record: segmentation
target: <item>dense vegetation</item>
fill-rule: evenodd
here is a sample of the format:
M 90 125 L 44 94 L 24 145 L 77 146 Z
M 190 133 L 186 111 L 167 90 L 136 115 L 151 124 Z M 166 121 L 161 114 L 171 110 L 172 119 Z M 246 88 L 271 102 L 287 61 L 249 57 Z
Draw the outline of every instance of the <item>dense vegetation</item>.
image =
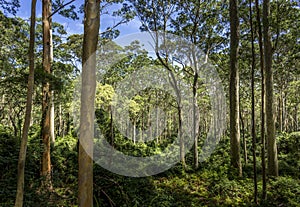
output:
M 43 0 L 42 9 L 42 18 L 35 18 L 36 0 L 32 0 L 31 23 L 15 15 L 22 6 L 18 0 L 0 0 L 0 49 L 0 206 L 162 206 L 299 206 L 300 200 L 300 82 L 299 5 L 297 1 L 217 1 L 192 1 L 152 0 L 104 1 L 86 0 L 84 6 L 75 1 Z M 129 170 L 132 175 L 139 171 L 152 176 L 125 176 L 114 172 L 101 165 L 101 159 L 122 168 L 122 162 L 114 160 L 115 154 L 103 148 L 102 137 L 113 149 L 129 157 L 145 158 L 160 155 L 171 158 L 178 157 L 176 164 L 160 173 L 143 169 L 147 164 L 130 163 Z M 123 33 L 119 26 L 138 19 L 141 23 L 140 31 L 147 32 L 152 31 L 152 52 L 144 48 L 144 42 L 128 37 L 126 45 L 119 44 L 114 39 Z M 68 34 L 61 22 L 52 22 L 52 15 L 60 15 L 73 20 L 83 19 L 84 14 L 84 34 Z M 114 21 L 114 25 L 99 33 L 99 20 L 107 14 Z M 207 140 L 217 143 L 215 150 L 213 144 L 207 144 Z M 169 164 L 158 159 L 162 167 Z M 167 76 L 162 75 L 159 70 L 165 71 Z M 89 155 L 94 152 L 93 161 Z M 185 86 L 191 93 L 184 91 Z
M 198 171 L 191 168 L 184 170 L 180 164 L 163 173 L 154 176 L 143 178 L 133 178 L 116 175 L 102 168 L 98 165 L 94 165 L 94 198 L 95 206 L 219 206 L 253 206 L 253 185 L 252 178 L 253 174 L 251 164 L 245 165 L 243 178 L 238 178 L 233 174 L 230 166 L 229 147 L 229 138 L 224 138 L 207 162 L 200 164 Z M 77 170 L 78 166 L 77 155 L 77 139 L 71 136 L 59 137 L 52 149 L 53 185 L 53 191 L 50 193 L 40 188 L 41 178 L 39 174 L 41 150 L 38 134 L 34 133 L 38 128 L 31 127 L 25 177 L 28 184 L 25 188 L 24 206 L 76 206 L 77 200 Z M 300 190 L 299 173 L 299 143 L 300 133 L 294 133 L 288 134 L 284 133 L 278 136 L 280 177 L 270 179 L 268 186 L 268 196 L 266 201 L 261 202 L 261 206 L 298 206 Z M 16 165 L 18 157 L 19 139 L 13 136 L 12 132 L 1 126 L 1 157 L 0 161 L 1 173 L 1 206 L 10 206 L 14 204 L 17 169 Z M 262 188 L 261 176 L 258 180 L 259 195 Z M 188 163 L 192 165 L 192 156 L 187 154 Z M 260 174 L 262 166 L 258 165 L 258 173 Z M 249 160 L 253 159 L 249 155 Z

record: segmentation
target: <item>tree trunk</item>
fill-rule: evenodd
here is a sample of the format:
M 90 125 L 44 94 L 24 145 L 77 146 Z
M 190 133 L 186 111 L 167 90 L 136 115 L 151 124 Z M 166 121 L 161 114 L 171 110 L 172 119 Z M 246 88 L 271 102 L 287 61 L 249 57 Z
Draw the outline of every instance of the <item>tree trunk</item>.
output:
M 245 126 L 243 118 L 241 111 L 241 108 L 239 114 L 240 115 L 241 131 L 242 132 L 243 146 L 244 157 L 245 165 L 249 164 L 248 163 L 247 150 L 247 146 L 245 134 Z
M 93 207 L 93 149 L 94 127 L 94 116 L 95 112 L 94 105 L 96 85 L 96 51 L 98 43 L 100 20 L 100 0 L 86 0 L 85 4 L 84 36 L 83 43 L 82 66 L 82 85 L 81 98 L 80 121 L 80 134 L 79 155 L 78 159 L 79 164 L 78 183 L 78 201 L 80 207 Z
M 28 137 L 28 133 L 30 125 L 32 106 L 32 101 L 34 85 L 34 54 L 35 34 L 36 12 L 36 0 L 32 0 L 31 11 L 30 35 L 29 52 L 29 71 L 28 82 L 27 97 L 25 117 L 22 134 L 22 138 L 21 143 L 19 155 L 18 166 L 17 190 L 15 203 L 15 207 L 22 207 L 23 205 L 24 189 L 24 178 L 25 164 L 27 147 Z
M 295 126 L 294 131 L 298 131 L 299 127 L 298 129 L 298 104 L 296 104 L 295 107 L 295 116 L 294 114 L 295 118 L 294 117 L 295 120 Z
M 50 84 L 47 76 L 43 82 L 43 91 L 42 98 L 43 96 L 42 107 L 42 139 L 43 145 L 42 166 L 41 175 L 45 177 L 44 187 L 51 188 L 51 171 L 50 148 L 50 99 L 51 101 Z M 47 18 L 51 15 L 51 0 L 43 0 L 42 5 L 43 36 L 43 67 L 44 73 L 49 74 L 51 73 L 51 32 L 50 34 L 51 26 L 51 18 Z
M 250 14 L 250 20 L 251 40 L 251 51 L 252 55 L 251 70 L 251 123 L 252 127 L 251 131 L 252 135 L 252 145 L 253 165 L 253 172 L 254 178 L 253 176 L 254 188 L 254 203 L 258 205 L 257 194 L 258 189 L 257 184 L 257 175 L 256 156 L 256 132 L 255 113 L 255 55 L 254 36 L 253 24 L 252 5 L 252 0 L 249 0 Z
M 59 121 L 58 132 L 59 136 L 63 136 L 63 126 L 62 111 L 62 107 L 60 102 L 59 105 Z
M 273 98 L 273 82 L 272 59 L 272 51 L 271 38 L 269 29 L 270 7 L 270 0 L 263 0 L 263 31 L 264 49 L 265 53 L 264 54 L 266 78 L 266 130 L 267 132 L 266 137 L 267 141 L 268 161 L 268 174 L 274 176 L 278 176 L 278 166 L 277 149 L 275 131 L 274 113 Z
M 133 122 L 133 130 L 132 128 L 133 132 L 133 143 L 136 144 L 136 119 L 134 119 Z
M 264 59 L 264 55 L 262 37 L 261 21 L 259 4 L 258 0 L 255 0 L 256 10 L 257 13 L 256 18 L 257 16 L 258 32 L 259 44 L 260 58 L 261 78 L 261 130 L 262 150 L 261 157 L 262 161 L 262 180 L 263 184 L 262 188 L 262 199 L 265 200 L 266 198 L 266 172 L 265 153 L 265 76 Z
M 55 142 L 55 115 L 54 96 L 54 92 L 52 89 L 51 94 L 51 98 L 50 105 L 51 103 L 50 116 L 50 129 L 51 139 L 51 143 L 54 144 Z M 52 65 L 53 61 L 53 38 L 52 29 L 50 26 L 50 62 Z M 52 6 L 50 4 L 50 11 L 52 10 Z
M 240 141 L 239 106 L 239 81 L 238 60 L 239 38 L 239 28 L 238 5 L 238 0 L 230 0 L 230 59 L 230 135 L 231 157 L 231 162 L 232 166 L 238 170 L 238 175 L 242 177 L 242 169 L 240 157 Z
M 51 139 L 51 143 L 54 144 L 55 142 L 55 113 L 54 98 L 54 91 L 51 91 L 51 105 L 50 120 L 50 125 Z

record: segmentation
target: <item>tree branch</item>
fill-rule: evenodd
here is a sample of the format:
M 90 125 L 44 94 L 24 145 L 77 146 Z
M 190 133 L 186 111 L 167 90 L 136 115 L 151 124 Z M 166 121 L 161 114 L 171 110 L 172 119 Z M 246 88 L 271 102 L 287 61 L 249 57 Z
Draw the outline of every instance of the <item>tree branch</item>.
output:
M 49 19 L 55 14 L 65 7 L 74 2 L 76 0 L 72 0 L 62 5 L 57 9 L 50 15 L 49 15 L 48 19 Z

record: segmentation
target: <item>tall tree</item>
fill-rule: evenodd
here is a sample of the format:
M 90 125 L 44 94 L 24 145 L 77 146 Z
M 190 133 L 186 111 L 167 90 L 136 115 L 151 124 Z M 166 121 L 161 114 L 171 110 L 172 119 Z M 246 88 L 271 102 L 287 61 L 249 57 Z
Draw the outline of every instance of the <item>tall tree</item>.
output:
M 242 169 L 240 157 L 240 135 L 239 112 L 239 80 L 238 61 L 239 39 L 239 27 L 238 4 L 238 0 L 230 0 L 230 135 L 231 157 L 231 163 L 238 171 L 239 176 L 242 176 Z
M 265 68 L 266 78 L 266 133 L 268 157 L 268 174 L 274 176 L 278 176 L 278 166 L 277 149 L 275 131 L 274 111 L 273 90 L 273 82 L 272 59 L 272 48 L 270 32 L 270 25 L 269 21 L 270 15 L 270 0 L 263 0 L 263 27 L 264 53 Z
M 43 145 L 42 166 L 41 175 L 45 177 L 45 183 L 44 183 L 47 187 L 51 187 L 51 170 L 50 147 L 50 109 L 51 109 L 50 105 L 51 95 L 49 78 L 45 74 L 45 79 L 43 80 L 42 95 L 43 98 L 42 103 L 42 139 Z M 50 18 L 51 12 L 51 0 L 43 0 L 42 5 L 42 11 L 43 33 L 43 69 L 44 73 L 50 75 L 51 73 L 51 16 Z
M 34 56 L 35 34 L 36 12 L 36 0 L 32 0 L 31 11 L 30 33 L 29 52 L 29 74 L 28 78 L 27 99 L 25 117 L 25 119 L 22 133 L 22 137 L 19 155 L 18 166 L 18 172 L 17 191 L 15 203 L 15 207 L 22 207 L 23 205 L 24 189 L 24 177 L 25 165 L 27 146 L 28 139 L 28 135 L 30 123 L 32 107 L 32 100 L 34 85 Z
M 264 58 L 264 54 L 262 36 L 261 20 L 260 13 L 259 1 L 255 0 L 256 15 L 258 28 L 258 34 L 260 57 L 261 80 L 261 131 L 262 151 L 261 155 L 262 165 L 262 178 L 263 186 L 262 192 L 262 199 L 266 199 L 266 172 L 265 153 L 265 73 Z
M 93 206 L 93 162 L 92 158 L 93 154 L 94 122 L 94 116 L 95 112 L 94 107 L 96 84 L 96 52 L 98 40 L 100 23 L 100 0 L 86 0 L 85 3 L 84 37 L 83 40 L 82 67 L 82 83 L 81 98 L 80 121 L 80 130 L 79 153 L 79 167 L 78 182 L 79 188 L 78 195 L 79 207 Z
M 253 178 L 254 184 L 254 201 L 257 205 L 257 175 L 256 156 L 256 131 L 255 112 L 255 55 L 254 36 L 253 21 L 252 4 L 252 0 L 249 0 L 249 14 L 250 20 L 251 40 L 251 52 L 252 56 L 251 63 L 251 112 L 252 114 L 251 119 L 252 127 L 251 131 L 252 135 L 252 142 L 253 166 L 253 170 L 254 180 Z

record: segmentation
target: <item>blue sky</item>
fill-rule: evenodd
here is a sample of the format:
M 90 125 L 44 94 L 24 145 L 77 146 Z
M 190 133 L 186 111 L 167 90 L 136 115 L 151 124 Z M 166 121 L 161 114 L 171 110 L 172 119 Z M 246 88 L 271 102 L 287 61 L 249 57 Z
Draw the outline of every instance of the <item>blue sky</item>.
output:
M 79 20 L 75 20 L 68 19 L 63 17 L 56 13 L 53 17 L 53 21 L 57 22 L 63 25 L 68 33 L 69 34 L 79 33 L 83 33 L 83 14 L 79 14 Z M 134 33 L 139 32 L 140 23 L 138 19 L 135 19 L 130 22 L 126 24 L 122 25 L 118 27 L 121 33 L 120 36 L 126 35 Z M 21 8 L 20 6 L 18 13 L 17 11 L 17 16 L 18 16 L 25 19 L 29 19 L 30 15 L 31 7 L 31 1 L 29 0 L 20 0 L 20 2 Z M 101 18 L 100 31 L 102 31 L 106 28 L 114 25 L 114 23 L 118 22 L 118 19 L 109 15 L 102 15 Z M 43 1 L 39 0 L 37 2 L 37 9 L 36 11 L 37 17 L 41 17 L 42 13 L 42 2 Z M 84 0 L 77 0 L 73 3 L 77 8 L 84 3 Z M 119 7 L 117 6 L 113 6 L 109 8 L 106 10 L 112 11 Z M 68 2 L 67 0 L 64 2 Z

